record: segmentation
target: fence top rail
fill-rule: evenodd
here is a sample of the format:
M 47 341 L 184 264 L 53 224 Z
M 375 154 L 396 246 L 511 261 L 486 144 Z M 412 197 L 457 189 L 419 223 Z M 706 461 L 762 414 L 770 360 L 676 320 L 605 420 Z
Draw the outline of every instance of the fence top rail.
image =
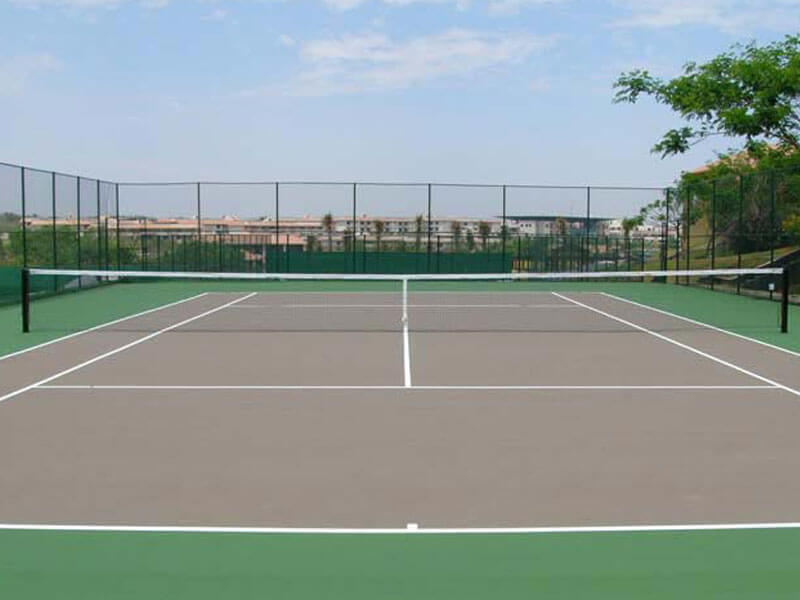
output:
M 559 272 L 537 273 L 520 272 L 504 273 L 428 274 L 393 274 L 265 273 L 191 272 L 102 270 L 31 268 L 27 270 L 30 275 L 40 275 L 82 277 L 98 277 L 117 278 L 122 277 L 164 279 L 206 279 L 229 280 L 345 280 L 368 281 L 426 281 L 471 280 L 475 281 L 504 280 L 523 280 L 592 279 L 658 277 L 717 277 L 779 275 L 785 273 L 783 268 L 681 270 L 618 271 L 596 272 Z
M 113 181 L 69 173 L 21 165 L 0 161 L 0 166 L 32 172 L 40 173 L 49 175 L 53 175 L 75 179 L 79 179 L 89 181 L 96 181 L 103 184 L 116 185 Z
M 504 188 L 509 189 L 571 190 L 640 191 L 652 191 L 663 192 L 671 188 L 667 186 L 662 187 L 644 186 L 614 186 L 580 185 L 515 184 L 440 182 L 356 181 L 292 180 L 279 181 L 245 180 L 235 181 L 203 180 L 201 181 L 181 181 L 145 182 L 127 181 L 117 183 L 122 187 L 192 186 L 223 186 L 227 185 L 234 186 L 250 185 L 255 186 L 304 186 L 330 186 L 351 187 L 355 186 L 374 187 L 412 187 L 493 189 L 500 190 Z

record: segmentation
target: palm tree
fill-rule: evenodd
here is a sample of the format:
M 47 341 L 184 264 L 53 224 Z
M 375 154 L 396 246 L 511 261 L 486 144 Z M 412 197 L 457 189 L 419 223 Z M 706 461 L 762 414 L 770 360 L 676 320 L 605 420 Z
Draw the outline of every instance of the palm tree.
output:
M 312 234 L 306 235 L 306 252 L 313 252 L 316 250 L 318 243 L 316 236 Z
M 455 249 L 458 250 L 461 242 L 462 230 L 462 224 L 458 221 L 454 221 L 452 224 L 451 229 L 453 237 L 453 241 Z
M 354 244 L 354 236 L 352 232 L 349 227 L 344 230 L 344 247 L 345 251 L 349 251 L 353 250 Z
M 334 218 L 330 212 L 324 215 L 322 219 L 322 223 L 323 229 L 327 232 L 328 240 L 329 252 L 332 251 L 332 235 L 334 227 Z
M 487 248 L 488 238 L 491 230 L 490 225 L 484 221 L 480 221 L 478 224 L 478 232 L 482 242 L 482 245 L 484 252 Z
M 422 214 L 418 214 L 415 218 L 415 239 L 416 251 L 419 252 L 421 243 L 421 239 L 424 229 L 425 222 L 425 218 Z
M 473 232 L 471 229 L 468 229 L 466 235 L 466 242 L 469 253 L 473 251 L 475 246 L 475 240 Z
M 631 233 L 633 229 L 643 224 L 643 216 L 636 216 L 638 217 L 627 218 L 623 218 L 621 224 L 623 231 L 625 240 L 629 242 Z
M 386 230 L 386 223 L 380 219 L 375 219 L 373 222 L 373 228 L 377 244 L 377 251 L 380 252 L 380 247 L 381 239 Z

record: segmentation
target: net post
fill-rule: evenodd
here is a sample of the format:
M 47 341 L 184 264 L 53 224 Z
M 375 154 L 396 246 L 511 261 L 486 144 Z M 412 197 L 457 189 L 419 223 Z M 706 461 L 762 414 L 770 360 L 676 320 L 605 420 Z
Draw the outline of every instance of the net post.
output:
M 30 270 L 26 267 L 21 270 L 21 292 L 22 296 L 21 300 L 22 312 L 22 329 L 23 333 L 29 333 L 30 329 Z
M 789 297 L 790 275 L 788 266 L 784 266 L 782 274 L 781 307 L 781 333 L 788 333 L 788 315 Z

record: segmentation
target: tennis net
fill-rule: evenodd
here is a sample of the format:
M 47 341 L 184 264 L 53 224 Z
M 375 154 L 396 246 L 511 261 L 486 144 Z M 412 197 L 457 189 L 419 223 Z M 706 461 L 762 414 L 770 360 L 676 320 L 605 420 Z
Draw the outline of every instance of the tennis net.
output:
M 378 331 L 482 332 L 630 331 L 638 310 L 651 309 L 663 317 L 648 320 L 647 329 L 662 330 L 695 326 L 688 319 L 738 331 L 788 331 L 790 289 L 788 271 L 774 268 L 675 271 L 520 273 L 441 275 L 391 275 L 164 272 L 40 269 L 23 269 L 22 323 L 24 331 L 70 331 L 94 328 L 110 331 L 149 331 L 257 333 L 275 331 Z

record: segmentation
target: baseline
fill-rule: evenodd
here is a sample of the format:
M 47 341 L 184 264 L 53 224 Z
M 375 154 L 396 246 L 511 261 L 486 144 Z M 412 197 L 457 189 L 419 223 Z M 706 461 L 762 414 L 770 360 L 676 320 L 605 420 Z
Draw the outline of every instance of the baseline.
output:
M 0 523 L 0 530 L 23 531 L 129 532 L 250 534 L 380 534 L 520 534 L 604 533 L 671 532 L 794 529 L 800 529 L 800 522 L 764 522 L 762 523 L 714 523 L 704 524 L 589 526 L 478 528 L 423 528 L 414 523 L 407 524 L 405 528 L 344 528 L 238 527 L 188 526 L 112 525 L 71 524 L 65 525 Z
M 342 386 L 331 385 L 325 386 L 281 385 L 102 385 L 80 384 L 51 385 L 43 384 L 35 387 L 45 390 L 231 390 L 370 390 L 427 391 L 448 390 L 479 391 L 528 390 L 532 391 L 585 390 L 643 390 L 686 390 L 690 391 L 713 390 L 783 390 L 783 386 L 775 385 L 508 385 L 504 386 L 458 385 L 443 385 L 439 386 L 423 385 L 404 385 L 372 386 L 368 385 Z

